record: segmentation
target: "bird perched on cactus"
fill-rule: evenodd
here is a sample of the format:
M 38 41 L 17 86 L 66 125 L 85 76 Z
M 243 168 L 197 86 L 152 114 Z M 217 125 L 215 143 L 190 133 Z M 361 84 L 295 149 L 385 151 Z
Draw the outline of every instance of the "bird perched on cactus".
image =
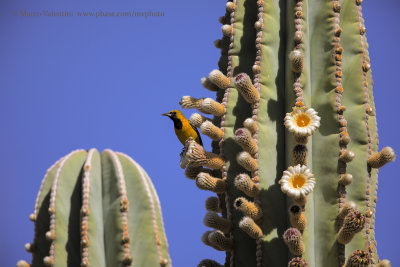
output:
M 185 141 L 190 137 L 192 137 L 195 141 L 201 145 L 203 145 L 202 142 L 200 135 L 196 127 L 195 127 L 190 123 L 188 119 L 185 118 L 181 111 L 177 110 L 172 110 L 172 111 L 162 114 L 163 115 L 169 117 L 174 123 L 174 127 L 176 135 L 181 143 L 185 146 Z

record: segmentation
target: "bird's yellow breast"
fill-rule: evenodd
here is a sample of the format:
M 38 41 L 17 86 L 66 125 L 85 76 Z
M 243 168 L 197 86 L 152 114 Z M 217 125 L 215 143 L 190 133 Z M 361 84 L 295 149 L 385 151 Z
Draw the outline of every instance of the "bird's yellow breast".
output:
M 175 132 L 180 142 L 184 145 L 185 145 L 185 141 L 190 137 L 192 137 L 195 141 L 199 142 L 199 137 L 197 133 L 189 123 L 190 122 L 182 121 L 182 128 L 180 129 L 176 129 L 175 127 Z

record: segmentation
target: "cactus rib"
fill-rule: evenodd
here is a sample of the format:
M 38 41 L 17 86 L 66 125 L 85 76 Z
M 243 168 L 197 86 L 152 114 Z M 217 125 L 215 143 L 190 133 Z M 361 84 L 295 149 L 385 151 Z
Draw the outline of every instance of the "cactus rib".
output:
M 169 255 L 165 252 L 168 247 L 167 239 L 165 233 L 162 232 L 160 237 L 160 228 L 163 229 L 164 227 L 160 208 L 157 212 L 156 207 L 160 207 L 160 203 L 157 195 L 154 190 L 153 186 L 150 180 L 145 173 L 143 169 L 140 165 L 127 155 L 120 152 L 116 152 L 117 155 L 126 159 L 138 169 L 140 174 L 140 178 L 145 188 L 146 194 L 148 198 L 150 204 L 152 219 L 152 225 L 154 234 L 155 242 L 156 244 L 160 262 L 164 264 L 163 266 L 171 262 Z M 157 219 L 157 213 L 161 214 Z M 154 198 L 156 202 L 155 204 L 153 198 Z

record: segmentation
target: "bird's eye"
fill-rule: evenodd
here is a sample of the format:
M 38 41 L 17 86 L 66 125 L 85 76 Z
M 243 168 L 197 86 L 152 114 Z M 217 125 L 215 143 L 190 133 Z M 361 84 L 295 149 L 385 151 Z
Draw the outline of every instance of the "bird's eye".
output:
M 172 115 L 176 115 L 176 112 L 171 112 Z

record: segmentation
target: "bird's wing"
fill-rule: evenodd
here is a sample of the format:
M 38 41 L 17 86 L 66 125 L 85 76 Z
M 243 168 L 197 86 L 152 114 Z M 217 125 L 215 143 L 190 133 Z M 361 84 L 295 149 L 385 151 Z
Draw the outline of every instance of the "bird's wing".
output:
M 189 122 L 190 126 L 196 131 L 199 141 L 198 143 L 203 146 L 202 140 L 199 132 L 197 128 Z

